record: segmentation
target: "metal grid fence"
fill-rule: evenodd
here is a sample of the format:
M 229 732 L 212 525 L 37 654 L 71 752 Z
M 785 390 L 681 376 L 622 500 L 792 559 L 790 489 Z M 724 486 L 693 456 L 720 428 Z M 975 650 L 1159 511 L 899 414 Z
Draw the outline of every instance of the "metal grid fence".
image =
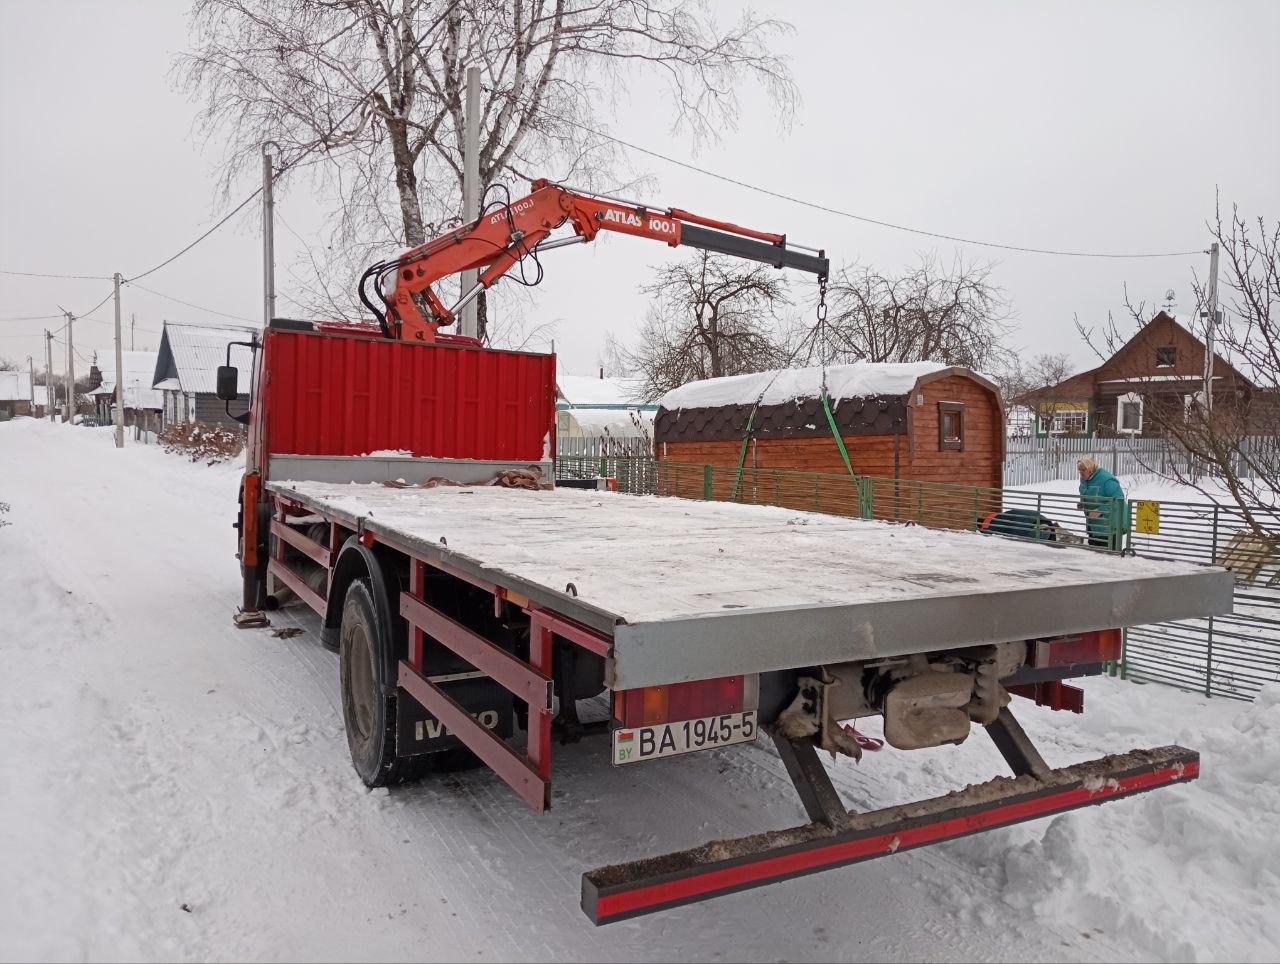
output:
M 1251 526 L 1239 508 L 1220 504 L 1159 502 L 1154 532 L 1134 531 L 1130 537 L 1131 548 L 1138 555 L 1228 566 L 1236 576 L 1233 614 L 1220 617 L 1138 627 L 1127 632 L 1123 670 L 1130 678 L 1167 683 L 1209 695 L 1252 700 L 1263 685 L 1280 680 L 1280 535 L 1280 511 L 1254 513 L 1255 525 Z
M 1214 696 L 1251 700 L 1263 685 L 1280 679 L 1280 535 L 1280 511 L 1255 515 L 1258 525 L 1252 528 L 1238 508 L 1214 504 L 1160 502 L 1157 507 L 1132 501 L 1108 500 L 1108 525 L 1092 534 L 1094 551 L 1133 552 L 1143 556 L 1229 566 L 1236 574 L 1235 611 L 1229 616 L 1140 627 L 1128 631 L 1120 672 L 1136 681 L 1164 683 Z M 746 503 L 951 529 L 982 529 L 1010 537 L 1090 545 L 1078 495 L 767 469 L 693 465 L 622 456 L 583 457 L 561 456 L 556 460 L 559 478 L 616 477 L 618 492 Z

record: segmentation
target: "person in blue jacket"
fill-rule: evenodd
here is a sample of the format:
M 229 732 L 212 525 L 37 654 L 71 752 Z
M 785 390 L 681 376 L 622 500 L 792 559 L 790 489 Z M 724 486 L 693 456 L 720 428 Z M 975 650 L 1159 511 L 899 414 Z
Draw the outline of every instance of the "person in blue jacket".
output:
M 1113 543 L 1113 538 L 1121 531 L 1124 521 L 1123 490 L 1117 479 L 1109 472 L 1099 467 L 1094 459 L 1086 457 L 1078 460 L 1077 467 L 1080 478 L 1079 489 L 1081 500 L 1077 507 L 1085 513 L 1090 546 L 1109 548 L 1119 548 L 1118 543 Z

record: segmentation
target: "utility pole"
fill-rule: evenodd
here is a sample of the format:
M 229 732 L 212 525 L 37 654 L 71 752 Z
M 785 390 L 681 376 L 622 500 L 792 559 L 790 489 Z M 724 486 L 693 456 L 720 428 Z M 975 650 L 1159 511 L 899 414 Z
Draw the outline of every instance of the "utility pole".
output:
M 132 351 L 136 349 L 135 341 L 136 313 L 131 312 L 131 345 L 130 350 Z
M 480 68 L 468 67 L 466 74 L 466 99 L 465 103 L 463 157 L 464 164 L 463 179 L 463 221 L 469 223 L 478 218 L 480 202 L 479 191 L 479 130 L 480 100 Z M 464 306 L 458 334 L 478 338 L 478 298 L 473 298 Z M 464 297 L 478 282 L 478 270 L 472 269 L 461 273 L 461 293 Z
M 34 418 L 36 409 L 34 386 L 34 365 L 33 356 L 29 355 L 27 357 L 29 368 L 29 401 L 31 410 L 30 413 Z
M 264 329 L 268 327 L 276 312 L 276 298 L 274 272 L 274 211 L 273 184 L 274 174 L 271 149 L 279 147 L 274 142 L 270 141 L 263 144 L 263 202 L 262 213 L 263 223 L 264 317 Z
M 73 328 L 75 317 L 71 312 L 66 312 L 67 321 L 66 370 L 67 375 L 66 396 L 66 413 L 65 420 L 69 425 L 75 416 L 75 386 L 74 363 Z
M 115 446 L 121 449 L 124 445 L 124 372 L 122 354 L 121 308 L 120 295 L 121 273 L 115 272 L 113 278 L 115 350 Z
M 46 414 L 51 423 L 54 419 L 55 399 L 52 378 L 52 357 L 51 348 L 53 335 L 47 328 L 44 333 L 46 342 Z
M 1206 413 L 1211 413 L 1213 402 L 1212 389 L 1213 383 L 1215 332 L 1218 321 L 1218 284 L 1219 244 L 1215 241 L 1209 250 L 1210 258 L 1210 268 L 1208 284 L 1208 310 L 1206 322 L 1204 382 L 1205 406 Z

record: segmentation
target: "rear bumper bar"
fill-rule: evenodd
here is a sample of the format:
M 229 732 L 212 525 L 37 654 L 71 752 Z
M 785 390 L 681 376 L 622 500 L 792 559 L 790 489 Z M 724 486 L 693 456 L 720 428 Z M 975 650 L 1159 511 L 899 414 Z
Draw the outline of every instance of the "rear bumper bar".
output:
M 822 823 L 707 844 L 687 851 L 597 869 L 582 875 L 582 908 L 596 925 L 617 921 L 976 833 L 1195 779 L 1199 774 L 1199 754 L 1179 746 L 1131 751 L 1051 771 L 1042 779 L 1030 775 L 1013 778 L 1000 777 L 941 797 L 864 814 L 850 813 L 843 827 L 834 830 Z

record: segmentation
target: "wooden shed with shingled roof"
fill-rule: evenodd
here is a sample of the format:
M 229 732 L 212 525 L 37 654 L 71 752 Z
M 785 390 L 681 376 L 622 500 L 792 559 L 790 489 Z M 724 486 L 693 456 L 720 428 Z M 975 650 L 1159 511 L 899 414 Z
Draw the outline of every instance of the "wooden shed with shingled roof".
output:
M 825 372 L 826 393 L 832 417 L 856 475 L 990 487 L 1001 487 L 1004 444 L 1002 404 L 997 386 L 987 378 L 962 367 L 920 361 L 916 363 L 860 363 L 828 367 Z M 674 463 L 737 467 L 741 458 L 744 468 L 848 474 L 822 402 L 824 370 L 816 367 L 701 380 L 677 388 L 660 399 L 653 435 L 657 459 Z

